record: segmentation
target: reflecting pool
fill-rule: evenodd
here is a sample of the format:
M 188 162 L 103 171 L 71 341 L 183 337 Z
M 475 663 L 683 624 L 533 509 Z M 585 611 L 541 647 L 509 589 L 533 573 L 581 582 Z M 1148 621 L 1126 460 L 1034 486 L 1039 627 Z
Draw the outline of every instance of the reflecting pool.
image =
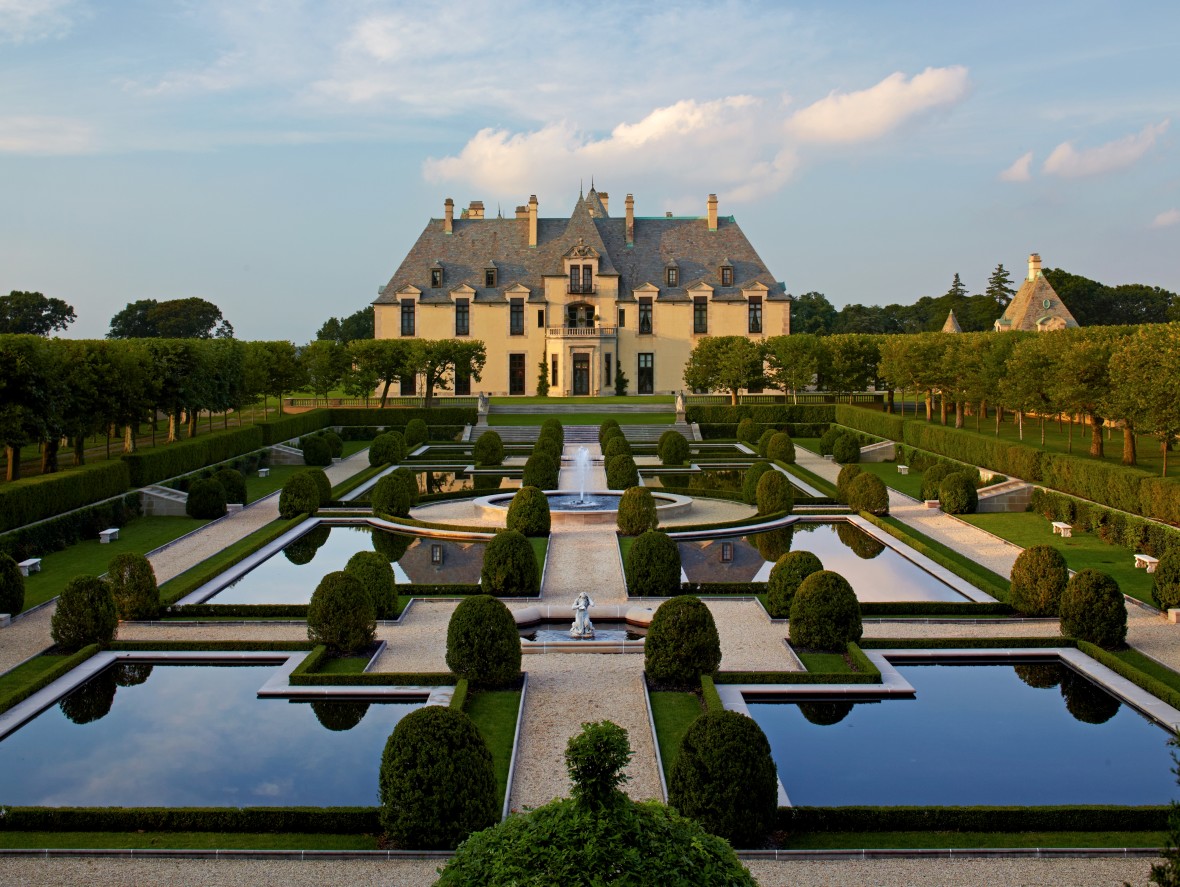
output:
M 387 738 L 399 719 L 420 704 L 367 702 L 300 702 L 257 698 L 257 691 L 274 671 L 275 665 L 227 665 L 120 664 L 110 667 L 0 742 L 0 804 L 47 806 L 369 806 L 377 803 L 379 761 Z
M 896 667 L 915 688 L 917 698 L 867 703 L 825 700 L 793 703 L 752 703 L 748 710 L 769 738 L 780 779 L 793 805 L 977 805 L 1164 804 L 1178 796 L 1166 731 L 1079 674 L 1056 662 L 1012 664 L 901 664 Z
M 892 548 L 875 539 L 855 525 L 845 522 L 799 522 L 791 526 L 739 539 L 714 539 L 679 543 L 683 568 L 690 582 L 732 582 L 765 581 L 774 562 L 788 551 L 806 550 L 815 554 L 827 570 L 835 571 L 847 579 L 861 602 L 922 601 L 964 602 L 969 599 Z

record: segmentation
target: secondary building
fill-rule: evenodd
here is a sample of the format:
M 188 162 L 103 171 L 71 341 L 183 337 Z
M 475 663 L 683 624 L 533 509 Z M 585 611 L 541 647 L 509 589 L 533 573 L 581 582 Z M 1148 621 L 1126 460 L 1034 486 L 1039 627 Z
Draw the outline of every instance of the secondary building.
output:
M 1034 253 L 1029 256 L 1027 277 L 1001 316 L 994 324 L 995 331 L 1047 331 L 1079 327 L 1078 323 L 1041 271 L 1041 257 Z
M 453 200 L 445 200 L 443 218 L 430 221 L 374 303 L 376 338 L 470 338 L 484 341 L 488 360 L 476 389 L 490 394 L 535 395 L 540 372 L 545 372 L 552 396 L 613 394 L 621 371 L 629 394 L 672 393 L 684 389 L 683 368 L 696 342 L 704 336 L 743 335 L 757 340 L 790 333 L 790 300 L 731 216 L 719 216 L 717 195 L 708 195 L 705 217 L 636 216 L 634 197 L 626 195 L 624 217 L 609 216 L 609 194 L 590 188 L 567 217 L 541 218 L 535 194 L 510 217 L 485 218 L 483 203 L 475 200 L 455 219 Z M 471 379 L 458 378 L 453 394 L 473 394 Z M 404 381 L 403 394 L 415 394 L 413 380 Z

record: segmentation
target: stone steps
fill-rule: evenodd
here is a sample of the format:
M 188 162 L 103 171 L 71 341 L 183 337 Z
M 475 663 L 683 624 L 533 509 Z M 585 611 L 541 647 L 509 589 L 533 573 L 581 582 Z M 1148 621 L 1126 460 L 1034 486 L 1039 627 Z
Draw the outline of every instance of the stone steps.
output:
M 672 413 L 675 408 L 673 403 L 644 403 L 564 403 L 542 404 L 493 404 L 489 405 L 489 413 L 496 414 L 541 415 L 556 415 L 586 413 L 596 414 L 609 413 L 639 414 L 646 413 Z

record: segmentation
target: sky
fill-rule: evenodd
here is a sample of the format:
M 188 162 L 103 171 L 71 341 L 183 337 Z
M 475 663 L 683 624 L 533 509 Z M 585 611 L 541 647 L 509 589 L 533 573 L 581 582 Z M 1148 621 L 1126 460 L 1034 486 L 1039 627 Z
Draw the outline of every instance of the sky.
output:
M 448 196 L 461 208 L 476 199 L 507 216 L 536 193 L 542 216 L 568 217 L 582 187 L 608 191 L 616 215 L 630 192 L 638 215 L 705 215 L 707 194 L 718 193 L 721 214 L 734 216 L 770 269 L 792 294 L 822 291 L 834 305 L 903 303 L 946 292 L 956 272 L 971 292 L 981 292 L 998 262 L 1020 279 L 1031 251 L 1053 266 L 1111 284 L 1144 282 L 1180 292 L 1180 6 L 1176 3 L 698 2 L 665 3 L 423 2 L 248 0 L 0 0 L 0 291 L 33 290 L 70 302 L 79 317 L 66 335 L 101 338 L 114 314 L 132 300 L 201 297 L 218 304 L 240 338 L 308 341 L 327 317 L 348 315 L 370 303 Z

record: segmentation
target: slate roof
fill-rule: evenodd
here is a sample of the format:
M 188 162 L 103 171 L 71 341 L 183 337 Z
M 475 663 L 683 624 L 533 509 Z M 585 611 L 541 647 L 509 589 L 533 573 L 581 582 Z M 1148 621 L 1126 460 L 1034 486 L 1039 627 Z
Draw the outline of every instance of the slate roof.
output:
M 1026 279 L 1005 310 L 1003 314 L 995 323 L 995 329 L 1000 331 L 1023 330 L 1035 331 L 1057 319 L 1070 329 L 1080 326 L 1057 294 L 1042 272 L 1038 271 L 1032 280 Z
M 961 327 L 956 318 L 952 308 L 948 314 L 947 320 L 945 321 L 941 331 L 945 333 L 961 333 L 962 331 Z
M 518 284 L 530 288 L 529 302 L 544 302 L 543 276 L 564 276 L 563 256 L 576 246 L 590 247 L 599 253 L 599 276 L 619 276 L 619 302 L 634 301 L 633 290 L 648 283 L 658 287 L 657 302 L 690 301 L 692 285 L 703 283 L 713 288 L 713 301 L 742 301 L 742 288 L 756 282 L 766 285 L 768 301 L 787 301 L 783 285 L 776 281 L 732 217 L 719 217 L 717 231 L 710 233 L 706 217 L 635 217 L 633 246 L 626 245 L 626 218 L 608 216 L 593 188 L 576 205 L 569 218 L 538 218 L 538 246 L 528 247 L 529 222 L 527 218 L 453 219 L 451 235 L 444 232 L 442 219 L 431 219 L 373 304 L 397 304 L 400 289 L 412 286 L 421 291 L 421 304 L 453 303 L 453 290 L 465 285 L 474 290 L 474 303 L 507 303 L 506 290 Z M 673 262 L 679 269 L 679 287 L 665 287 L 665 268 Z M 733 286 L 721 288 L 719 267 L 727 261 L 733 268 Z M 485 288 L 484 272 L 490 260 L 497 268 L 497 287 Z M 443 287 L 431 289 L 430 269 L 437 263 L 443 268 Z

